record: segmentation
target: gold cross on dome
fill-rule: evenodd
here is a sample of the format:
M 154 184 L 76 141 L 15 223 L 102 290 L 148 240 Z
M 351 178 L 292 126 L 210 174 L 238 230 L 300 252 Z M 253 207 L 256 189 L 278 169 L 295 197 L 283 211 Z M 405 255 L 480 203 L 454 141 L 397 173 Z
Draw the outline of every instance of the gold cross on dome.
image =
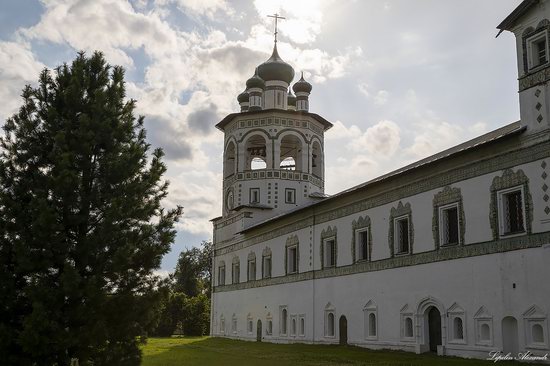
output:
M 285 17 L 279 16 L 280 15 L 276 13 L 273 15 L 269 15 L 266 17 L 270 17 L 275 19 L 275 29 L 274 33 L 275 39 L 275 43 L 277 42 L 278 26 L 278 20 L 281 19 L 286 19 Z

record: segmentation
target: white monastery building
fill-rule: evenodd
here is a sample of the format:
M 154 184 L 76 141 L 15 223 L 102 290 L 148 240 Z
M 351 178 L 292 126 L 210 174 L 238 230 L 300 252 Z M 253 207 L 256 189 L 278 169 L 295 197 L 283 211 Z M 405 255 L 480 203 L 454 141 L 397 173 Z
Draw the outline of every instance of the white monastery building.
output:
M 216 125 L 224 134 L 223 215 L 212 220 L 214 228 L 213 288 L 211 318 L 211 336 L 284 343 L 350 344 L 375 349 L 395 349 L 419 353 L 433 351 L 441 355 L 486 358 L 493 349 L 513 354 L 529 351 L 538 356 L 550 353 L 549 319 L 550 307 L 550 0 L 524 0 L 497 28 L 516 34 L 521 120 L 332 196 L 324 194 L 324 137 L 333 124 L 308 109 L 312 85 L 302 77 L 292 85 L 295 71 L 279 57 L 275 41 L 272 57 L 257 67 L 238 99 L 242 111 L 230 114 Z

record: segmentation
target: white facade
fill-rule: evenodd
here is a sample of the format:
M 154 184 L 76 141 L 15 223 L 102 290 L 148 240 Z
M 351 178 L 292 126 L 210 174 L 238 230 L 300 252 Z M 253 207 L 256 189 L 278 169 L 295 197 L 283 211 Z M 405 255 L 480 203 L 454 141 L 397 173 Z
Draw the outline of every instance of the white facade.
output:
M 214 219 L 214 245 L 211 335 L 274 342 L 345 343 L 377 349 L 386 348 L 418 352 L 436 351 L 440 354 L 485 358 L 494 350 L 513 353 L 529 351 L 536 355 L 550 354 L 550 281 L 550 126 L 544 114 L 542 122 L 524 103 L 533 103 L 537 89 L 546 89 L 548 80 L 538 79 L 520 92 L 522 120 L 387 175 L 331 197 L 324 197 L 323 135 L 331 124 L 313 113 L 271 109 L 230 115 L 217 126 L 225 132 L 224 203 L 223 217 Z M 527 17 L 529 25 L 550 18 L 545 0 L 525 7 L 501 28 L 520 34 L 524 32 L 521 21 Z M 294 171 L 279 165 L 294 147 Z M 549 107 L 546 97 L 538 99 L 531 109 L 546 111 Z M 251 170 L 253 157 L 263 157 L 266 168 Z M 285 193 L 289 189 L 296 191 L 294 203 L 285 202 Z M 549 61 L 531 72 L 550 72 Z M 520 72 L 520 90 L 524 79 L 533 74 Z M 259 194 L 256 199 L 253 190 L 258 188 Z

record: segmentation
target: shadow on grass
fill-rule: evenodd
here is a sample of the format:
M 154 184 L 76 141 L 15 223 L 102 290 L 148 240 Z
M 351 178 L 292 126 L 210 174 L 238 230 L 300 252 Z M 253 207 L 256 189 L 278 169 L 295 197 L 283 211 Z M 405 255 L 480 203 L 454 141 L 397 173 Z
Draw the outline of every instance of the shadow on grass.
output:
M 431 354 L 418 355 L 413 353 L 397 351 L 375 351 L 353 346 L 338 346 L 295 344 L 279 344 L 239 341 L 221 338 L 150 338 L 144 349 L 143 366 L 210 365 L 239 366 L 255 365 L 270 366 L 303 365 L 309 366 L 350 365 L 394 366 L 457 365 L 492 365 L 490 361 L 475 360 L 452 357 L 441 357 Z M 508 366 L 521 364 L 520 363 L 504 363 Z

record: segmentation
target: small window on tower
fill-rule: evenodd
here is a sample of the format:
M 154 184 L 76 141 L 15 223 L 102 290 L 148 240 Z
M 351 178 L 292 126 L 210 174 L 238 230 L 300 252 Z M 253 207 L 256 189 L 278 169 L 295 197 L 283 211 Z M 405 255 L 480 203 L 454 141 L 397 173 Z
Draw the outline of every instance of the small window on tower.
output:
M 294 204 L 295 204 L 295 202 L 296 190 L 287 188 L 286 190 L 285 188 L 285 203 Z
M 258 188 L 251 188 L 250 191 L 250 203 L 260 203 L 260 189 Z
M 531 69 L 544 65 L 548 63 L 548 38 L 547 31 L 543 31 L 536 34 L 528 38 L 526 42 L 527 54 L 527 58 L 528 68 Z

